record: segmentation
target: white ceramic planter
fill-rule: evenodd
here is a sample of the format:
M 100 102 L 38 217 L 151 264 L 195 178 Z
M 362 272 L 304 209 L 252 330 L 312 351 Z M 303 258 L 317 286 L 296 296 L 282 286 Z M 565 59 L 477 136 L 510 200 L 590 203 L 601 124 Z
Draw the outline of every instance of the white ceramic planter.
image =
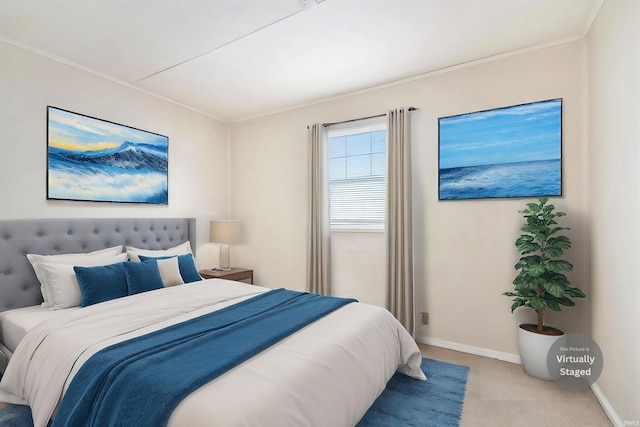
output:
M 565 335 L 557 336 L 544 335 L 530 332 L 518 326 L 518 346 L 521 359 L 524 370 L 527 374 L 540 379 L 547 380 L 552 380 L 547 365 L 547 356 L 552 345 L 559 339 L 565 339 Z

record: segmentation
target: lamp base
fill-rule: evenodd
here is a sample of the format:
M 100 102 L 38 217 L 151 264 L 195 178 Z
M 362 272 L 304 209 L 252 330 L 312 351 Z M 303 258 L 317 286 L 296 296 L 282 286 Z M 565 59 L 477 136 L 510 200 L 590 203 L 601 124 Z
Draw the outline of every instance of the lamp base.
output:
M 230 263 L 230 249 L 228 244 L 224 243 L 220 245 L 220 267 L 223 271 L 227 271 L 231 270 Z

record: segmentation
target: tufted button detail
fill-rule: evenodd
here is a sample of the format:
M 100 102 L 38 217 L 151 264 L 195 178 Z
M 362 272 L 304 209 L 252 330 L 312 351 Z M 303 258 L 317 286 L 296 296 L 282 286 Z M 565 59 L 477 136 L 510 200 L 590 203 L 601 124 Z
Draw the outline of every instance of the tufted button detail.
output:
M 37 234 L 37 237 L 43 237 L 44 235 L 45 234 L 41 231 L 40 230 Z
M 4 273 L 4 275 L 8 276 L 9 274 L 10 276 L 11 272 L 10 270 L 6 270 Z
M 4 236 L 3 234 L 3 238 L 4 240 L 8 240 L 10 239 L 10 235 L 6 234 Z
M 98 232 L 99 231 L 95 230 L 93 232 L 94 235 L 98 234 Z
M 57 246 L 56 246 L 52 249 L 56 252 L 59 252 L 60 250 L 61 249 Z
M 120 232 L 119 228 L 117 228 L 113 231 L 115 231 L 115 233 L 119 233 Z
M 28 291 L 30 287 L 28 284 L 23 284 L 21 288 L 24 291 Z
M 67 235 L 72 235 L 73 234 L 72 230 L 68 230 L 67 233 Z
M 86 244 L 82 244 L 81 246 L 81 250 L 82 248 L 83 250 L 87 248 L 87 245 Z

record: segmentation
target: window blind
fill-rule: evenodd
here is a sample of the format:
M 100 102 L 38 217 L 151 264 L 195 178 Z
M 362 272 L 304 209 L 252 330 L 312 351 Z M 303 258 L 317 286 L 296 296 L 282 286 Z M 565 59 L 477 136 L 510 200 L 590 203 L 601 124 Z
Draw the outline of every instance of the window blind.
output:
M 384 230 L 385 218 L 386 162 L 386 124 L 377 124 L 329 131 L 328 138 L 330 209 L 331 230 Z

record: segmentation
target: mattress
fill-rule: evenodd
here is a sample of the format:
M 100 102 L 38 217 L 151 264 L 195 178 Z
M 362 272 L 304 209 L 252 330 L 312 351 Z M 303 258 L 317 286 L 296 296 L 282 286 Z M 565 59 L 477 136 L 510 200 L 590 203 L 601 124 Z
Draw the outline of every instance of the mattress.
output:
M 79 309 L 81 307 L 76 307 L 63 310 L 49 310 L 38 305 L 4 311 L 0 313 L 0 344 L 4 345 L 12 354 L 16 349 L 19 343 L 29 330 L 33 328 L 41 322 L 50 321 L 71 311 Z

